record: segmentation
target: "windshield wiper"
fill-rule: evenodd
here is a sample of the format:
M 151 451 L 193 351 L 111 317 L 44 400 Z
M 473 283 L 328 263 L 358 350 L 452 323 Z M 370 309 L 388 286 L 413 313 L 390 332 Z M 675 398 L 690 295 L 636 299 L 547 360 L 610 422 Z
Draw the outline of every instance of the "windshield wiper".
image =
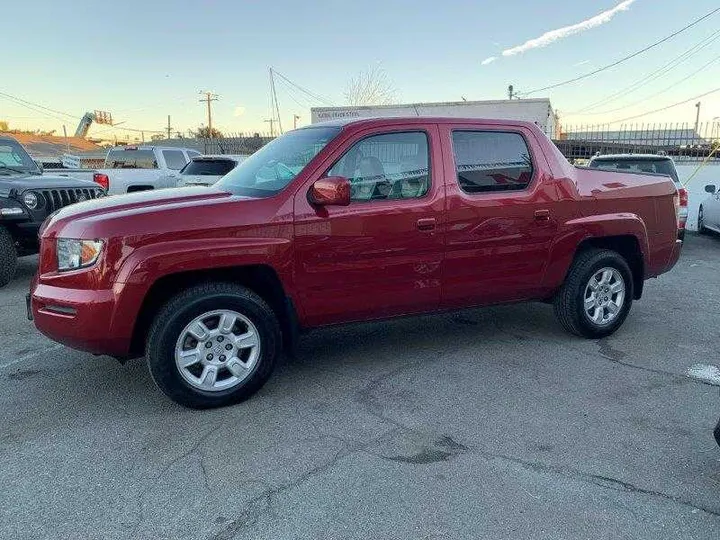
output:
M 0 163 L 0 171 L 5 170 L 7 170 L 22 174 L 26 174 L 30 171 L 26 171 L 14 168 L 2 163 Z

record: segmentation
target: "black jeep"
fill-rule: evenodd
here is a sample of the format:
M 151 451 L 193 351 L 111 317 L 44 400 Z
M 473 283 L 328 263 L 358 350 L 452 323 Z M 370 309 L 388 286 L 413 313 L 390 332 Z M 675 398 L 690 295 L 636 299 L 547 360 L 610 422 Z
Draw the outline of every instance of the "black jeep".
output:
M 30 255 L 38 252 L 38 230 L 47 217 L 58 209 L 73 203 L 104 196 L 102 188 L 93 182 L 62 176 L 43 176 L 41 168 L 14 138 L 0 136 L 0 288 L 13 280 L 18 256 Z

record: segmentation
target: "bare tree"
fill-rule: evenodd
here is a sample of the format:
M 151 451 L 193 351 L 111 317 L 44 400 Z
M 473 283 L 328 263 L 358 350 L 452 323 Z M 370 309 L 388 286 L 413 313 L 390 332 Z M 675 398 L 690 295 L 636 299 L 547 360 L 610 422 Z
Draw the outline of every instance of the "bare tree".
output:
M 397 92 L 386 73 L 378 64 L 362 72 L 356 77 L 350 80 L 345 91 L 345 97 L 348 105 L 355 106 L 378 105 L 388 105 L 396 102 L 397 96 Z

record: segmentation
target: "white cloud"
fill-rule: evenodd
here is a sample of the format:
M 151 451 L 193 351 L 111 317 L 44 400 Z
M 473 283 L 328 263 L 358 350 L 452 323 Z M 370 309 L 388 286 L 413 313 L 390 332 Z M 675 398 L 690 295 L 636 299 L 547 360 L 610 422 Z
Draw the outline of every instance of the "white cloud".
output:
M 545 47 L 557 41 L 572 35 L 577 34 L 609 22 L 614 16 L 620 12 L 629 10 L 630 6 L 637 0 L 624 0 L 614 7 L 599 14 L 575 24 L 549 31 L 536 38 L 529 40 L 522 44 L 502 51 L 502 56 L 512 56 L 520 54 L 532 49 Z M 489 58 L 482 63 L 493 61 Z
M 237 117 L 244 115 L 246 108 L 243 106 L 236 106 L 234 110 L 234 116 Z
M 492 56 L 487 58 L 481 62 L 481 65 L 487 65 L 493 62 L 498 58 L 494 56 Z

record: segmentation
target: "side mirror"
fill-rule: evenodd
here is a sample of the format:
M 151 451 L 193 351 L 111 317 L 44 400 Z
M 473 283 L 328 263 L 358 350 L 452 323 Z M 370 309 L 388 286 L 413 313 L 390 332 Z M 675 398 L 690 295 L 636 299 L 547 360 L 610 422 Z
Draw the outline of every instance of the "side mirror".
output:
M 347 178 L 338 176 L 328 177 L 317 180 L 312 186 L 309 193 L 309 198 L 311 203 L 322 206 L 346 206 L 350 204 L 350 183 Z
M 714 185 L 706 185 L 705 187 L 705 191 L 708 193 L 713 194 L 716 192 L 716 186 Z

